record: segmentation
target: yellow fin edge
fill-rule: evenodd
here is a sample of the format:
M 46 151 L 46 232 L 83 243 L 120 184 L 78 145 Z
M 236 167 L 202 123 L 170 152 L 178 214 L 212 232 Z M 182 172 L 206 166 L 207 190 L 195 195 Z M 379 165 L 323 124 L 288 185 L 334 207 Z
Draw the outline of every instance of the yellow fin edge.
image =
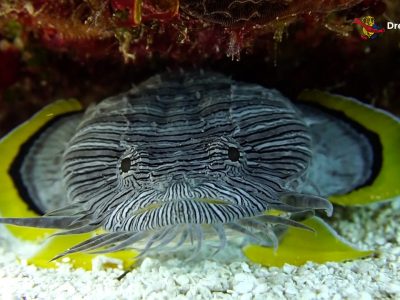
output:
M 38 215 L 30 209 L 20 196 L 9 173 L 9 168 L 18 154 L 21 146 L 34 134 L 47 123 L 56 117 L 70 112 L 74 112 L 82 110 L 82 106 L 79 101 L 72 99 L 67 100 L 59 100 L 54 102 L 45 107 L 34 115 L 28 120 L 20 125 L 0 140 L 0 155 L 1 159 L 0 166 L 0 181 L 2 184 L 0 191 L 0 215 L 3 217 L 33 217 Z M 22 227 L 7 225 L 8 228 L 13 235 L 20 238 L 33 241 L 42 239 L 45 236 L 54 232 L 54 230 Z
M 400 174 L 400 123 L 399 119 L 389 113 L 366 104 L 361 103 L 356 100 L 315 90 L 308 90 L 301 93 L 299 97 L 300 101 L 308 103 L 314 103 L 330 109 L 344 113 L 348 118 L 357 122 L 367 129 L 375 133 L 379 136 L 382 147 L 382 167 L 379 173 L 371 185 L 362 187 L 343 195 L 334 195 L 328 198 L 333 203 L 347 206 L 368 204 L 393 198 L 400 195 L 400 186 L 399 182 Z
M 265 247 L 253 244 L 248 245 L 243 248 L 244 255 L 252 261 L 265 266 L 270 266 L 281 267 L 285 264 L 289 264 L 299 266 L 304 264 L 309 261 L 317 263 L 334 262 L 339 262 L 354 259 L 361 258 L 372 255 L 375 251 L 367 250 L 360 250 L 356 248 L 342 238 L 326 223 L 321 219 L 317 217 L 313 217 L 301 222 L 301 223 L 314 229 L 315 233 L 297 228 L 289 228 L 282 238 L 281 242 L 276 250 L 271 247 Z

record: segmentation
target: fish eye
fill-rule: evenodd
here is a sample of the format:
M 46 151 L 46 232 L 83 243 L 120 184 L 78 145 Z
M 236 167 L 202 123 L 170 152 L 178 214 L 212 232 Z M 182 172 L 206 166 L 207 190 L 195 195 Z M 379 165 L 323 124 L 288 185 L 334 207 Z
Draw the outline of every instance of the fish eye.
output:
M 228 150 L 228 156 L 231 161 L 234 162 L 238 161 L 240 157 L 240 154 L 239 149 L 238 149 L 235 147 L 229 147 Z
M 125 173 L 129 171 L 131 166 L 131 161 L 129 157 L 124 158 L 121 162 L 121 171 Z

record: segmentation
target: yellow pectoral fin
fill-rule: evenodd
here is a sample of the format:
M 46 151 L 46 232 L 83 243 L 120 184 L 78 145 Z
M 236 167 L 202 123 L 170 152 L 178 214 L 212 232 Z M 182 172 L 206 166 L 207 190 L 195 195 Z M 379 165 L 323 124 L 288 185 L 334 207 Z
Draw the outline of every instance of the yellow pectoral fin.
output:
M 0 193 L 0 215 L 3 217 L 33 217 L 38 215 L 30 209 L 19 193 L 9 173 L 10 168 L 17 156 L 22 146 L 25 142 L 50 121 L 56 117 L 67 113 L 76 112 L 82 110 L 81 104 L 76 100 L 59 100 L 47 106 L 37 113 L 30 119 L 16 128 L 0 140 L 0 180 L 1 184 Z M 50 230 L 24 227 L 8 226 L 9 230 L 17 237 L 28 240 L 35 240 L 40 239 L 54 231 Z
M 400 195 L 400 186 L 399 182 L 400 174 L 400 119 L 387 112 L 359 102 L 353 99 L 314 90 L 301 93 L 298 100 L 308 103 L 318 104 L 323 107 L 342 113 L 351 120 L 356 122 L 360 125 L 378 136 L 382 147 L 382 165 L 378 173 L 373 182 L 369 185 L 363 186 L 344 195 L 334 195 L 328 198 L 330 201 L 337 204 L 349 206 L 354 205 L 362 205 L 393 198 Z
M 314 229 L 315 232 L 290 227 L 282 238 L 278 248 L 276 250 L 272 248 L 251 244 L 244 247 L 243 251 L 246 257 L 255 262 L 265 266 L 271 266 L 282 267 L 285 263 L 299 266 L 309 261 L 320 263 L 324 263 L 330 261 L 338 262 L 348 260 L 360 258 L 368 256 L 375 252 L 370 250 L 365 251 L 355 248 L 342 238 L 326 223 L 321 219 L 317 217 L 312 217 L 300 223 Z
M 58 261 L 65 261 L 72 265 L 75 268 L 82 268 L 86 270 L 92 270 L 93 263 L 93 259 L 96 258 L 97 254 L 77 253 L 67 255 L 55 261 L 51 261 L 54 257 L 68 249 L 94 236 L 93 232 L 84 234 L 72 235 L 54 236 L 50 238 L 48 242 L 43 245 L 38 252 L 28 259 L 28 263 L 44 268 L 56 268 L 58 265 Z M 136 259 L 134 258 L 139 254 L 133 250 L 124 250 L 116 252 L 101 255 L 105 258 L 102 264 L 103 268 L 116 268 L 121 267 L 126 270 L 135 263 Z

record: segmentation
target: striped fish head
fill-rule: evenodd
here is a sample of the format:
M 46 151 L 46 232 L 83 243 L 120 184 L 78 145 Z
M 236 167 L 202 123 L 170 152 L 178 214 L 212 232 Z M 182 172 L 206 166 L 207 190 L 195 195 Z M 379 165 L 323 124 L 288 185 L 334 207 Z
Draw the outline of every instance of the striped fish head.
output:
M 261 214 L 267 209 L 283 207 L 280 197 L 283 193 L 296 190 L 295 184 L 307 169 L 311 155 L 310 137 L 306 126 L 298 115 L 296 109 L 279 92 L 254 85 L 238 83 L 219 75 L 207 76 L 199 74 L 188 76 L 153 78 L 129 92 L 106 100 L 89 110 L 64 154 L 63 173 L 68 195 L 72 203 L 81 203 L 98 224 L 102 224 L 110 231 L 128 230 L 139 231 L 178 224 L 198 224 L 225 223 Z

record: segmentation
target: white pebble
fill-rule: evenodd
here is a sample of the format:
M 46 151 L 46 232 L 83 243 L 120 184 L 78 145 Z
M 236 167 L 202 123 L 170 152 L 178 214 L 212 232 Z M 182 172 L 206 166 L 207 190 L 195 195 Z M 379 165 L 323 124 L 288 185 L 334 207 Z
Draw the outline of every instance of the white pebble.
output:
M 361 292 L 359 299 L 362 300 L 372 300 L 373 298 L 369 293 L 365 292 Z
M 187 286 L 189 283 L 190 282 L 188 277 L 185 275 L 180 275 L 176 277 L 175 280 L 178 284 L 178 285 L 183 286 Z
M 248 264 L 246 263 L 242 263 L 241 266 L 243 271 L 247 273 L 250 273 L 251 271 L 251 270 Z
M 234 280 L 236 283 L 233 287 L 235 292 L 239 293 L 240 294 L 245 294 L 250 292 L 254 288 L 255 282 L 255 278 L 251 275 L 249 275 L 245 273 L 240 273 L 235 275 Z
M 288 273 L 286 274 L 291 274 L 296 268 L 295 266 L 287 264 L 284 264 L 283 268 L 283 272 Z
M 395 283 L 390 283 L 386 285 L 386 288 L 385 288 L 388 293 L 393 294 L 399 294 L 400 296 L 400 278 L 398 278 L 398 280 L 397 284 Z

